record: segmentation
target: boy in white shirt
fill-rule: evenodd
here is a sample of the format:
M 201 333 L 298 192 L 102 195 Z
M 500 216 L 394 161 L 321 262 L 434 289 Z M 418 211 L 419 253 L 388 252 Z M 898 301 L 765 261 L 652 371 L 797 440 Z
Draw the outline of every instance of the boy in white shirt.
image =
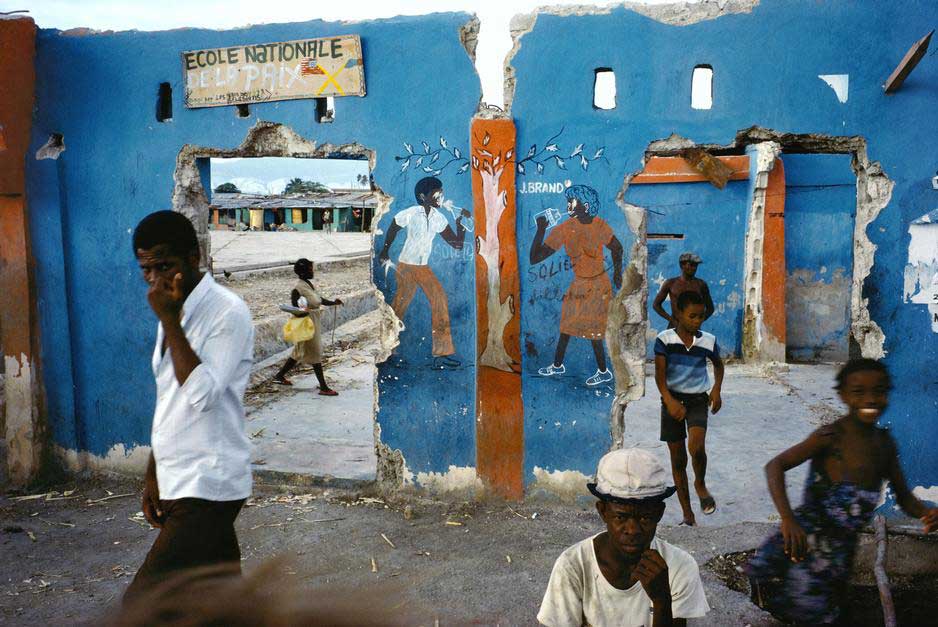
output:
M 537 618 L 540 623 L 549 627 L 589 625 L 595 627 L 605 626 L 684 627 L 687 618 L 703 617 L 709 610 L 696 562 L 687 552 L 655 537 L 656 529 L 665 509 L 664 500 L 675 492 L 675 487 L 666 485 L 667 475 L 655 457 L 645 450 L 634 448 L 612 451 L 599 461 L 595 482 L 586 486 L 599 499 L 596 505 L 607 529 L 566 549 L 556 561 Z

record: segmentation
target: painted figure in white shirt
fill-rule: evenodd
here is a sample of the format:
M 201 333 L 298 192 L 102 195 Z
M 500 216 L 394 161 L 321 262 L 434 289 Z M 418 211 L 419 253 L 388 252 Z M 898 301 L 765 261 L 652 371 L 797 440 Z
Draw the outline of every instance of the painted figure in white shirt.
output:
M 251 491 L 250 444 L 245 432 L 243 398 L 252 363 L 254 334 L 249 309 L 238 296 L 215 283 L 210 275 L 200 272 L 198 242 L 192 223 L 182 214 L 162 210 L 143 218 L 134 233 L 133 248 L 148 289 L 147 299 L 159 322 L 153 360 L 157 397 L 151 440 L 152 447 L 144 484 L 142 507 L 146 519 L 161 531 L 124 598 L 135 596 L 172 571 L 214 563 L 228 563 L 238 571 L 240 555 L 233 524 L 238 512 Z
M 652 627 L 685 626 L 687 618 L 702 617 L 709 610 L 696 562 L 687 552 L 656 537 L 656 530 L 665 510 L 665 499 L 674 493 L 675 488 L 667 485 L 667 474 L 653 454 L 640 448 L 614 450 L 600 459 L 595 482 L 586 485 L 598 499 L 596 507 L 607 529 L 566 549 L 556 561 L 537 618 L 540 623 L 551 627 L 616 625 Z
M 406 239 L 396 264 L 397 290 L 391 307 L 399 319 L 403 319 L 418 287 L 423 290 L 430 304 L 434 367 L 455 368 L 461 363 L 453 357 L 455 351 L 451 334 L 447 296 L 438 279 L 428 264 L 436 234 L 441 235 L 442 239 L 455 250 L 462 250 L 464 243 L 465 227 L 461 221 L 471 218 L 471 214 L 464 208 L 455 221 L 455 232 L 440 209 L 444 202 L 442 181 L 434 177 L 424 177 L 415 184 L 415 197 L 419 204 L 400 211 L 391 223 L 378 261 L 388 267 L 392 267 L 389 256 L 389 251 L 400 231 L 404 230 Z

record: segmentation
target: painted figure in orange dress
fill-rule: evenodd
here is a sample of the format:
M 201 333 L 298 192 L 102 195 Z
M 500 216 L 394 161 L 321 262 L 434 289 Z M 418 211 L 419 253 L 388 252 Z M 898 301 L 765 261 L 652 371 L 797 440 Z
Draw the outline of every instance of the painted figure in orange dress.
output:
M 605 266 L 604 248 L 610 249 L 613 265 L 613 280 L 617 290 L 621 288 L 622 246 L 608 223 L 598 216 L 600 205 L 598 195 L 593 188 L 583 185 L 574 185 L 565 190 L 569 218 L 552 229 L 545 239 L 548 222 L 542 215 L 537 218 L 537 229 L 530 252 L 531 265 L 539 263 L 563 248 L 571 261 L 574 278 L 563 298 L 561 311 L 560 332 L 553 363 L 537 371 L 543 376 L 561 375 L 565 372 L 564 357 L 571 336 L 585 338 L 591 342 L 597 365 L 597 372 L 586 380 L 586 385 L 595 386 L 612 380 L 612 374 L 607 368 L 603 341 L 605 336 L 608 308 L 613 295 L 611 282 Z

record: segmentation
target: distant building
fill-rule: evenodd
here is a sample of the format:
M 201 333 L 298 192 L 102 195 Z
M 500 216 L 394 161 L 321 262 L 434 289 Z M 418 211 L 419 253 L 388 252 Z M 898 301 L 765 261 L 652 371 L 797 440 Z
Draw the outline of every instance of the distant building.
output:
M 273 196 L 237 193 L 214 193 L 211 198 L 209 228 L 225 230 L 235 229 L 274 230 L 284 224 L 299 231 L 323 230 L 323 212 L 331 212 L 334 231 L 351 232 L 370 231 L 371 223 L 376 205 L 376 197 L 373 192 L 362 190 L 335 190 L 326 194 L 282 195 Z

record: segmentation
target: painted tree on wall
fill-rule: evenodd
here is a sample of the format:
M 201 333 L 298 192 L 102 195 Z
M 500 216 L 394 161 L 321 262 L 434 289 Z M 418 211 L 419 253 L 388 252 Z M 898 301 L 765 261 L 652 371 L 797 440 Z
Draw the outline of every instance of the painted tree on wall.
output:
M 514 299 L 510 293 L 503 301 L 501 297 L 502 289 L 499 259 L 500 247 L 498 228 L 502 216 L 508 204 L 507 191 L 500 183 L 506 166 L 512 162 L 513 148 L 501 149 L 490 146 L 492 136 L 487 132 L 480 138 L 474 137 L 471 160 L 471 167 L 480 174 L 485 215 L 485 233 L 478 235 L 478 252 L 486 264 L 488 326 L 486 344 L 479 358 L 479 364 L 507 371 L 512 371 L 513 360 L 507 352 L 503 338 L 505 329 L 514 314 Z

